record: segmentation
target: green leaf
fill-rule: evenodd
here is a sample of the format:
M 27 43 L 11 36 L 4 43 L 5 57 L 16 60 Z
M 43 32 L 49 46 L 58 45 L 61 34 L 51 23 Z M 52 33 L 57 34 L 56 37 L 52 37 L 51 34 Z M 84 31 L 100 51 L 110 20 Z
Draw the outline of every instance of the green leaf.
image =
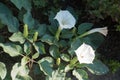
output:
M 21 32 L 18 32 L 14 33 L 10 38 L 9 36 L 9 40 L 13 41 L 14 42 L 20 42 L 22 45 L 25 41 L 25 39 L 22 33 Z
M 28 63 L 29 59 L 27 56 L 24 56 L 21 60 L 21 65 L 24 66 Z
M 100 46 L 104 39 L 103 35 L 102 35 L 98 33 L 94 33 L 92 34 L 91 34 L 87 36 L 84 38 L 83 39 L 84 42 L 92 46 L 95 50 Z
M 23 75 L 25 76 L 17 75 L 15 79 L 16 80 L 34 80 L 28 75 Z
M 5 4 L 0 3 L 0 18 L 2 23 L 6 25 L 7 25 L 9 31 L 12 32 L 17 32 L 19 29 L 19 23 L 16 17 L 13 16 L 11 11 L 6 7 L 8 6 L 3 5 Z
M 74 67 L 75 66 L 71 66 L 69 63 L 65 68 L 65 70 L 63 71 L 67 72 L 73 69 Z
M 68 44 L 67 41 L 63 40 L 60 40 L 58 44 L 60 48 L 61 47 L 67 47 Z
M 22 65 L 22 66 L 18 63 L 16 63 L 13 67 L 11 73 L 12 80 L 32 80 L 32 78 L 28 75 L 29 73 L 29 69 L 26 65 Z
M 2 19 L 3 24 L 7 25 L 9 32 L 18 32 L 19 30 L 19 23 L 16 17 L 4 15 L 0 15 L 1 21 Z
M 74 69 L 76 70 L 72 70 L 74 71 L 72 72 L 75 77 L 79 80 L 88 80 L 88 76 L 87 72 L 82 69 Z
M 24 51 L 28 56 L 31 52 L 31 48 L 32 46 L 29 42 L 25 42 L 24 45 Z
M 39 60 L 38 63 L 41 71 L 43 71 L 45 75 L 52 76 L 53 69 L 52 68 L 50 65 L 50 63 L 46 60 L 42 60 L 44 61 Z
M 54 37 L 50 35 L 46 34 L 41 38 L 42 43 L 43 42 L 45 42 L 49 44 L 50 45 L 54 44 L 53 43 Z
M 62 60 L 66 61 L 67 62 L 71 61 L 70 60 L 70 56 L 67 54 L 61 54 L 60 56 Z
M 78 30 L 78 34 L 82 34 L 88 30 L 92 28 L 93 24 L 91 23 L 83 23 L 79 25 Z
M 2 80 L 6 77 L 7 71 L 6 67 L 4 63 L 0 62 L 0 77 Z
M 23 7 L 24 8 L 29 11 L 30 11 L 32 7 L 31 6 L 31 0 L 10 0 L 19 10 Z
M 11 43 L 3 43 L 5 44 L 1 43 L 0 42 L 0 46 L 3 48 L 4 52 L 8 53 L 10 56 L 14 57 L 20 55 L 22 53 L 22 49 L 20 45 L 18 45 Z
M 54 36 L 57 31 L 58 27 L 56 26 L 49 25 L 48 28 L 48 29 L 50 32 L 50 34 L 51 32 Z
M 0 2 L 0 14 L 3 14 L 12 15 L 12 12 L 11 11 L 7 6 Z
M 62 38 L 69 39 L 73 37 L 73 35 L 72 31 L 71 31 L 67 29 L 63 29 L 60 36 Z
M 50 1 L 47 0 L 33 0 L 35 6 L 39 8 L 46 7 L 48 2 Z
M 45 48 L 44 44 L 40 42 L 37 42 L 33 44 L 34 47 L 36 51 L 40 54 L 45 54 L 46 52 L 45 53 Z
M 89 71 L 94 74 L 99 75 L 105 74 L 109 71 L 108 67 L 101 62 L 102 61 L 96 60 L 92 63 L 94 64 L 89 64 L 86 66 Z
M 55 34 L 55 31 L 57 31 L 57 27 L 59 26 L 57 20 L 54 19 L 54 18 L 56 14 L 53 11 L 48 12 L 51 14 L 49 15 L 49 21 L 51 23 L 51 26 L 48 27 L 51 33 Z M 54 33 L 53 33 L 54 32 Z
M 35 21 L 30 12 L 26 12 L 28 13 L 24 14 L 24 16 L 23 20 L 24 24 L 27 24 L 29 29 L 34 28 L 35 25 Z
M 51 77 L 49 76 L 46 77 L 46 80 L 65 80 L 65 73 L 60 71 L 61 70 L 56 70 L 52 72 L 52 76 Z
M 80 39 L 75 39 L 75 40 L 71 42 L 71 46 L 69 50 L 68 49 L 69 54 L 73 55 L 75 50 L 79 47 L 82 43 Z
M 57 46 L 53 45 L 51 47 L 50 45 L 49 51 L 51 56 L 52 56 L 56 59 L 60 57 L 60 55 L 59 48 Z
M 40 62 L 47 61 L 49 62 L 51 67 L 55 66 L 54 65 L 54 61 L 52 57 L 45 57 L 41 59 Z
M 32 57 L 32 59 L 34 59 L 38 58 L 40 54 L 39 53 L 35 53 Z
M 46 24 L 38 24 L 37 27 L 36 31 L 39 33 L 39 36 L 43 36 L 46 32 L 47 27 Z

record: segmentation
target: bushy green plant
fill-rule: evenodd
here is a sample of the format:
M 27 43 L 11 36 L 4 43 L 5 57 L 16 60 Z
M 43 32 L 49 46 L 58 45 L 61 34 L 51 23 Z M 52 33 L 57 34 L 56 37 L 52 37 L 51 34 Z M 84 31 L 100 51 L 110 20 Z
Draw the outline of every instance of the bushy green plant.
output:
M 99 0 L 101 1 L 97 0 L 87 0 L 87 6 L 86 4 L 88 11 L 89 9 L 89 12 L 99 18 L 102 18 L 103 19 L 107 17 L 108 16 L 110 16 L 114 19 L 112 20 L 117 20 L 115 21 L 119 22 L 119 18 L 120 16 L 119 11 L 120 13 L 119 5 L 120 1 L 116 0 L 112 1 L 113 0 Z
M 39 67 L 39 70 L 35 73 L 41 75 L 39 76 L 44 75 L 46 80 L 72 80 L 72 76 L 67 76 L 65 75 L 71 71 L 74 76 L 79 80 L 88 80 L 88 75 L 84 68 L 86 68 L 92 73 L 97 75 L 101 75 L 106 73 L 109 71 L 107 67 L 101 61 L 96 58 L 93 62 L 92 64 L 83 63 L 79 63 L 78 59 L 75 53 L 75 50 L 84 43 L 92 46 L 89 46 L 95 50 L 96 50 L 102 42 L 104 37 L 103 37 L 104 33 L 104 28 L 95 29 L 91 29 L 93 25 L 92 23 L 82 23 L 77 27 L 73 27 L 75 26 L 71 24 L 74 22 L 77 22 L 72 19 L 73 22 L 69 23 L 68 22 L 72 20 L 65 20 L 60 24 L 59 19 L 58 22 L 54 19 L 56 14 L 58 10 L 57 9 L 53 11 L 47 11 L 51 13 L 47 14 L 49 18 L 48 20 L 50 24 L 46 24 L 46 23 L 42 24 L 38 21 L 32 17 L 31 10 L 32 6 L 31 5 L 31 1 L 29 0 L 10 0 L 10 2 L 14 4 L 17 8 L 19 11 L 26 10 L 24 11 L 26 12 L 21 15 L 22 17 L 18 19 L 17 17 L 13 15 L 12 11 L 5 5 L 6 4 L 0 3 L 0 19 L 3 24 L 7 26 L 9 32 L 13 34 L 3 43 L 0 43 L 0 45 L 3 49 L 4 52 L 8 54 L 12 57 L 16 57 L 17 56 L 21 57 L 21 62 L 16 62 L 13 66 L 11 72 L 11 79 L 14 80 L 32 80 L 32 76 L 31 78 L 29 74 L 31 70 L 31 69 L 35 69 L 33 66 Z M 5 79 L 7 71 L 6 68 L 5 64 L 2 62 L 0 62 L 0 77 L 1 79 Z M 65 18 L 69 15 L 72 16 L 72 14 L 68 14 L 66 17 L 62 17 Z M 66 10 L 67 14 L 68 13 L 70 11 Z M 103 35 L 101 35 L 100 33 L 102 33 Z M 53 9 L 54 8 L 50 9 L 53 10 Z M 100 32 L 99 33 L 95 33 L 98 32 Z M 60 18 L 63 16 L 59 17 Z M 66 24 L 68 25 L 63 25 Z M 83 57 L 85 56 L 80 56 Z
M 111 70 L 113 74 L 114 73 L 120 68 L 120 62 L 116 60 L 104 60 L 105 64 L 107 64 L 108 68 L 109 66 L 110 72 Z

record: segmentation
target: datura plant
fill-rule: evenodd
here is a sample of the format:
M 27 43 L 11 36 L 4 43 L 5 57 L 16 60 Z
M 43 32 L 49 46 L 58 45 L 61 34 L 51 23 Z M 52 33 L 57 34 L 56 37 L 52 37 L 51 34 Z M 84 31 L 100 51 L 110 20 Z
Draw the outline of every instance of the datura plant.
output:
M 27 12 L 20 16 L 24 16 L 20 26 L 19 20 L 14 16 L 10 10 L 5 4 L 1 3 L 0 4 L 0 19 L 3 24 L 7 26 L 8 30 L 8 31 L 13 34 L 5 41 L 6 42 L 0 43 L 0 47 L 2 48 L 5 53 L 9 54 L 9 56 L 14 57 L 19 56 L 21 59 L 21 61 L 17 60 L 15 64 L 14 64 L 10 73 L 11 79 L 8 80 L 33 80 L 31 76 L 30 77 L 31 72 L 33 72 L 40 75 L 39 76 L 43 75 L 45 78 L 45 80 L 73 80 L 73 76 L 75 77 L 79 80 L 89 80 L 88 75 L 86 70 L 90 71 L 92 73 L 97 75 L 101 75 L 106 73 L 109 71 L 107 67 L 97 58 L 98 52 L 97 54 L 96 50 L 102 42 L 107 34 L 107 27 L 99 28 L 92 29 L 93 24 L 91 23 L 82 23 L 77 26 L 75 26 L 77 21 L 76 20 L 74 16 L 70 11 L 66 10 L 61 10 L 51 17 L 51 15 L 49 15 L 49 20 L 51 24 L 40 24 L 37 20 L 32 17 L 31 12 L 31 5 L 29 1 L 30 0 L 18 0 L 17 4 L 16 0 L 10 0 L 20 11 L 22 11 L 23 7 L 26 11 Z M 7 69 L 6 70 L 6 65 L 2 62 L 0 62 L 0 77 L 2 80 L 6 79 Z M 18 5 L 18 3 L 23 3 L 25 4 L 22 4 Z M 72 76 L 72 77 L 66 74 L 74 75 Z M 36 72 L 33 71 L 38 71 Z

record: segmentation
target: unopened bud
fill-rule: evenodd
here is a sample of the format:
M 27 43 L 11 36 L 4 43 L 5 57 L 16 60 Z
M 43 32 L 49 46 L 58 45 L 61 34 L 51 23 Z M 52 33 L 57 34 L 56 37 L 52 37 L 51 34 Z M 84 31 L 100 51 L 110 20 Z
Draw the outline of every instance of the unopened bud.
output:
M 56 63 L 58 66 L 60 65 L 61 61 L 61 59 L 59 58 L 57 58 Z
M 35 32 L 33 38 L 34 43 L 36 41 L 37 41 L 38 36 L 38 32 Z
M 24 28 L 23 35 L 25 38 L 28 37 L 28 25 L 26 24 L 25 23 Z

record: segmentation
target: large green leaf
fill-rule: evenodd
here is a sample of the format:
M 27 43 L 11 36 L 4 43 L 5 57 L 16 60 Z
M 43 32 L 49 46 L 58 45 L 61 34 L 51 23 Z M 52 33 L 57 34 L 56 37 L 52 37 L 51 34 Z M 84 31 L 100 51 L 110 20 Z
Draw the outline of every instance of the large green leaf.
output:
M 24 24 L 27 24 L 29 29 L 33 28 L 35 25 L 35 21 L 31 14 L 32 13 L 28 11 L 25 15 L 24 13 L 24 19 L 23 17 Z
M 54 18 L 56 14 L 52 11 L 48 12 L 50 13 L 49 18 L 49 22 L 51 23 L 51 27 L 49 27 L 49 29 L 54 35 L 53 30 L 54 32 L 57 31 L 57 27 L 59 26 L 58 23 L 59 22 L 55 19 Z
M 36 25 L 37 29 L 36 30 L 39 34 L 39 36 L 41 36 L 45 34 L 46 33 L 47 25 L 45 24 L 40 24 Z
M 20 42 L 22 45 L 25 41 L 25 39 L 22 33 L 21 32 L 18 32 L 14 33 L 10 38 L 9 36 L 9 40 L 13 41 L 14 42 Z
M 24 56 L 21 60 L 21 65 L 24 66 L 28 63 L 29 59 L 27 56 Z
M 29 73 L 29 69 L 26 65 L 22 65 L 22 66 L 18 63 L 16 63 L 13 67 L 11 73 L 12 80 L 32 80 L 32 78 L 28 75 Z
M 87 36 L 84 38 L 83 37 L 83 42 L 84 42 L 92 46 L 95 50 L 100 46 L 104 39 L 103 35 L 102 35 L 98 33 L 95 33 L 91 34 Z
M 61 54 L 60 56 L 62 60 L 66 61 L 67 62 L 71 61 L 70 60 L 70 56 L 67 54 Z
M 79 25 L 78 30 L 78 34 L 82 34 L 88 30 L 92 28 L 93 24 L 91 23 L 83 23 Z
M 70 43 L 70 47 L 71 46 L 69 50 L 68 49 L 69 53 L 69 54 L 73 55 L 75 50 L 79 47 L 82 43 L 80 39 L 76 39 Z
M 40 54 L 45 54 L 46 52 L 45 53 L 45 48 L 44 44 L 40 42 L 37 42 L 33 44 L 34 47 L 36 51 Z
M 32 55 L 32 59 L 34 59 L 38 58 L 40 54 L 38 53 L 34 53 L 36 54 Z
M 2 3 L 0 1 L 0 14 L 5 14 L 12 15 L 12 13 L 8 7 Z
M 19 23 L 16 17 L 13 16 L 11 12 L 7 7 L 8 6 L 3 5 L 5 4 L 0 3 L 0 18 L 2 23 L 6 25 L 7 25 L 9 31 L 12 32 L 17 32 L 19 29 Z
M 31 52 L 32 45 L 28 42 L 25 42 L 24 45 L 24 52 L 27 54 L 25 55 L 29 55 Z
M 107 66 L 102 63 L 101 61 L 97 60 L 96 60 L 92 63 L 94 64 L 89 64 L 87 65 L 87 69 L 92 73 L 98 75 L 106 74 L 109 70 Z
M 68 42 L 64 40 L 60 40 L 58 44 L 59 47 L 67 47 L 68 43 Z
M 54 65 L 54 59 L 51 57 L 45 57 L 41 59 L 40 62 L 47 61 L 49 62 L 51 67 L 55 66 Z
M 74 67 L 69 64 L 65 67 L 65 70 L 63 71 L 67 72 L 73 69 Z
M 52 56 L 57 59 L 58 57 L 59 59 L 60 55 L 59 48 L 57 46 L 53 45 L 51 47 L 50 45 L 49 51 L 51 56 Z
M 0 46 L 3 48 L 4 52 L 8 53 L 9 55 L 13 57 L 16 56 L 20 55 L 22 53 L 22 49 L 20 45 L 18 45 L 11 43 L 4 43 L 6 44 L 0 43 Z
M 55 70 L 54 72 L 53 70 L 52 77 L 48 76 L 47 75 L 46 80 L 65 80 L 65 73 L 60 71 L 61 70 Z
M 45 42 L 49 44 L 50 45 L 54 44 L 53 43 L 54 37 L 48 34 L 45 34 L 41 39 L 42 42 Z
M 35 6 L 37 6 L 39 8 L 46 7 L 48 2 L 50 1 L 46 0 L 33 0 Z
M 74 71 L 72 72 L 75 77 L 79 80 L 88 80 L 88 76 L 87 72 L 82 69 L 74 69 L 76 70 L 72 70 Z
M 61 36 L 59 37 L 69 39 L 73 37 L 73 35 L 72 31 L 71 31 L 67 29 L 63 29 L 61 33 Z
M 6 67 L 4 63 L 0 62 L 0 78 L 3 80 L 6 76 L 7 72 Z
M 32 7 L 31 6 L 31 0 L 10 0 L 19 10 L 23 7 L 24 8 L 29 11 L 30 11 Z
M 52 68 L 50 65 L 52 65 L 46 60 L 39 60 L 38 63 L 41 71 L 43 71 L 45 75 L 52 76 L 53 69 Z

